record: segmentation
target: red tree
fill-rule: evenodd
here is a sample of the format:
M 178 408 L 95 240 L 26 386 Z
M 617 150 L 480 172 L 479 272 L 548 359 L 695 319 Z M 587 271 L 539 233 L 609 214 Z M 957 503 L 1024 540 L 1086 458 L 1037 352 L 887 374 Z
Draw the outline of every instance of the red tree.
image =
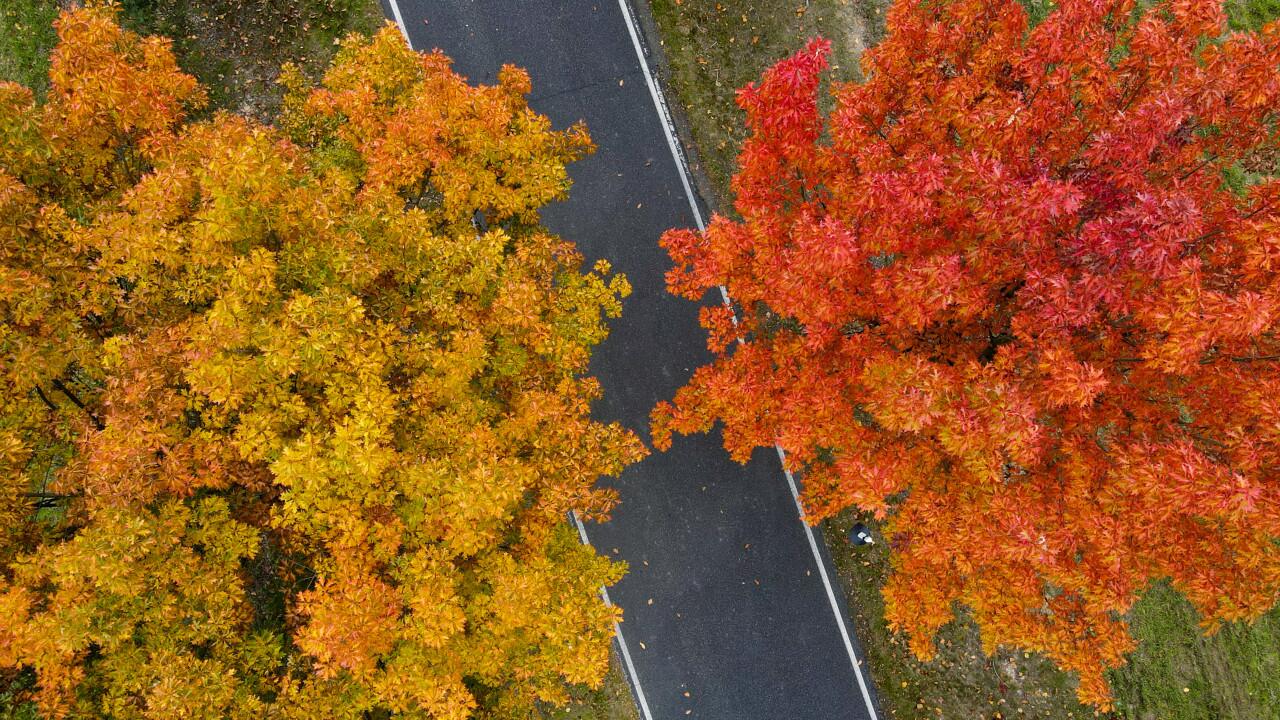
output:
M 1280 366 L 1280 183 L 1249 172 L 1274 150 L 1280 93 L 1280 28 L 1225 37 L 1222 10 L 1215 0 L 1173 0 L 1142 13 L 1131 0 L 1065 0 L 1035 29 L 1015 0 L 899 2 L 889 14 L 887 39 L 865 57 L 866 83 L 834 87 L 834 110 L 824 117 L 816 102 L 828 45 L 817 40 L 738 95 L 751 131 L 733 184 L 740 221 L 717 216 L 706 232 L 672 231 L 663 240 L 677 266 L 668 275 L 670 291 L 694 299 L 720 283 L 739 307 L 737 325 L 726 307 L 702 312 L 717 359 L 653 415 L 658 441 L 723 422 L 725 446 L 741 460 L 756 446 L 780 443 L 804 477 L 806 507 L 815 522 L 851 506 L 877 513 L 892 544 L 893 574 L 884 589 L 890 625 L 907 633 L 918 656 L 931 656 L 933 636 L 961 604 L 971 610 L 989 652 L 1002 645 L 1038 650 L 1080 676 L 1080 698 L 1106 707 L 1111 699 L 1103 674 L 1134 647 L 1122 616 L 1149 585 L 1167 577 L 1202 613 L 1207 627 L 1264 613 L 1280 593 Z

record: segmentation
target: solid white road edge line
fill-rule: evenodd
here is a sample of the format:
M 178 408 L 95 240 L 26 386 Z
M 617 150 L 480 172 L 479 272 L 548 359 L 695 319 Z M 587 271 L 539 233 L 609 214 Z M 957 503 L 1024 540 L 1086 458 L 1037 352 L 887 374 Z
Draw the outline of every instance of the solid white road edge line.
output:
M 869 692 L 853 647 L 850 635 L 839 609 L 838 603 L 819 551 L 815 536 L 810 525 L 804 520 L 804 510 L 799 498 L 798 489 L 792 473 L 786 469 L 785 451 L 779 446 L 774 445 L 781 463 L 811 550 L 814 556 L 831 607 L 837 619 L 837 623 L 843 643 L 853 665 L 858 685 L 872 720 L 878 720 Z
M 392 10 L 395 22 L 399 28 L 408 46 L 413 49 L 412 42 L 407 31 L 407 27 L 403 19 L 397 0 L 387 0 Z
M 693 191 L 687 162 L 677 140 L 673 121 L 664 96 L 654 74 L 645 57 L 639 34 L 638 23 L 627 0 L 617 0 L 623 15 L 639 62 L 645 74 L 647 84 L 679 173 L 686 196 L 699 230 L 705 230 L 705 225 Z M 811 527 L 804 518 L 804 512 L 793 475 L 786 467 L 785 451 L 779 446 L 775 445 L 787 482 L 798 512 L 798 518 L 803 528 L 815 561 L 844 645 L 855 674 L 856 680 L 871 720 L 878 720 L 851 638 Z M 726 286 L 719 286 L 723 302 L 732 309 Z
M 694 195 L 687 169 L 687 163 L 673 131 L 673 121 L 663 94 L 644 55 L 638 32 L 637 22 L 628 3 L 624 0 L 619 0 L 619 6 L 627 23 L 628 31 L 640 65 L 644 72 L 647 86 L 663 125 L 669 148 L 676 162 L 682 184 L 697 226 L 700 230 L 705 229 L 704 221 Z
M 622 627 L 614 619 L 613 628 L 613 637 L 618 639 L 618 649 L 622 654 L 622 661 L 626 668 L 627 679 L 631 681 L 631 687 L 635 689 L 636 699 L 640 706 L 640 711 L 644 716 L 644 720 L 653 720 L 653 714 L 649 710 L 649 701 L 644 695 L 644 688 L 640 688 L 640 675 L 636 673 L 635 662 L 631 662 L 631 650 L 627 646 L 627 639 L 622 636 Z M 404 27 L 404 19 L 395 0 L 386 0 L 392 8 L 392 13 L 396 19 L 396 26 L 401 28 L 401 34 L 408 49 L 413 50 L 413 41 L 408 38 L 408 28 Z M 577 525 L 577 535 L 585 546 L 592 547 L 591 542 L 586 535 L 586 530 L 576 511 L 569 511 L 573 519 L 573 524 Z M 613 607 L 613 601 L 609 599 L 609 590 L 603 586 L 600 590 L 600 598 L 608 607 Z
M 639 707 L 645 720 L 654 720 L 647 703 L 647 699 L 640 684 L 638 675 L 626 642 L 619 624 L 616 620 L 613 624 L 614 631 L 624 663 L 627 674 L 632 684 Z M 576 525 L 582 544 L 592 547 L 583 524 L 576 511 L 571 511 L 571 515 Z M 600 595 L 607 606 L 612 607 L 613 605 L 606 588 L 600 587 Z

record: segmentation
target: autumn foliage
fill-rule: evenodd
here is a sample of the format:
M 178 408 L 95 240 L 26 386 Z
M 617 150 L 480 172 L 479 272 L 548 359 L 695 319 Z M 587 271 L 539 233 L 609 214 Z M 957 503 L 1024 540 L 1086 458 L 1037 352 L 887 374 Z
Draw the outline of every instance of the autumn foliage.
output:
M 577 542 L 565 519 L 569 510 L 601 515 L 614 500 L 594 482 L 638 459 L 643 449 L 629 432 L 589 420 L 588 407 L 600 390 L 584 371 L 628 287 L 603 264 L 586 271 L 572 245 L 538 228 L 537 209 L 568 192 L 565 165 L 591 149 L 583 128 L 557 131 L 527 107 L 528 75 L 507 67 L 494 87 L 474 87 L 450 70 L 447 57 L 408 51 L 395 29 L 347 41 L 318 87 L 289 69 L 284 113 L 275 128 L 224 113 L 196 121 L 204 92 L 176 67 L 167 42 L 122 31 L 105 8 L 63 14 L 47 100 L 13 84 L 0 85 L 0 497 L 0 665 L 35 671 L 40 708 L 48 717 L 193 718 L 519 717 L 565 699 L 566 684 L 599 682 L 606 670 L 614 611 L 597 594 L 623 570 Z
M 1106 707 L 1110 695 L 1103 673 L 1134 647 L 1123 616 L 1150 584 L 1166 578 L 1197 607 L 1206 627 L 1260 616 L 1280 595 L 1280 183 L 1258 173 L 1274 166 L 1280 87 L 1280 26 L 1252 34 L 1226 34 L 1221 6 L 1212 0 L 1173 0 L 1142 9 L 1129 0 L 1064 0 L 1034 29 L 1015 0 L 903 0 L 890 10 L 887 39 L 864 57 L 866 82 L 833 87 L 833 109 L 824 115 L 818 101 L 828 45 L 817 40 L 738 94 L 750 131 L 733 185 L 739 219 L 716 217 L 706 232 L 672 231 L 663 240 L 675 262 L 669 289 L 693 300 L 723 284 L 737 307 L 702 311 L 716 360 L 654 414 L 658 439 L 723 423 L 725 446 L 741 460 L 755 447 L 779 444 L 803 476 L 806 508 L 814 522 L 851 506 L 878 514 L 891 544 L 893 574 L 884 590 L 889 621 L 927 659 L 935 634 L 963 605 L 977 621 L 988 652 L 1001 645 L 1041 652 L 1079 676 L 1080 698 Z

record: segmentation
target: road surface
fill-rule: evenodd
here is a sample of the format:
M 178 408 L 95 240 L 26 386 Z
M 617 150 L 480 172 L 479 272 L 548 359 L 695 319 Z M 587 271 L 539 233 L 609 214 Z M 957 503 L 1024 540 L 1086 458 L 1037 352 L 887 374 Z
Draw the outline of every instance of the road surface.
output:
M 745 468 L 729 460 L 717 435 L 677 438 L 671 451 L 654 454 L 609 483 L 620 491 L 621 503 L 607 524 L 586 526 L 590 542 L 602 553 L 628 561 L 630 572 L 609 594 L 625 612 L 621 646 L 629 661 L 628 674 L 646 717 L 730 720 L 867 720 L 875 717 L 868 677 L 853 664 L 862 653 L 848 636 L 847 612 L 818 531 L 806 532 L 776 452 L 761 449 Z M 635 288 L 608 340 L 596 350 L 591 371 L 603 382 L 604 399 L 595 411 L 601 420 L 622 422 L 648 439 L 648 413 L 657 401 L 670 398 L 697 366 L 710 360 L 694 304 L 665 293 L 663 275 L 671 263 L 657 241 L 667 228 L 695 226 L 706 208 L 697 209 L 651 85 L 645 41 L 629 7 L 613 0 L 381 0 L 389 17 L 397 21 L 416 50 L 443 49 L 473 83 L 493 83 L 503 62 L 523 66 L 532 76 L 531 106 L 562 128 L 584 119 L 599 151 L 570 168 L 574 183 L 569 200 L 544 209 L 545 225 L 578 245 L 589 260 L 605 257 Z

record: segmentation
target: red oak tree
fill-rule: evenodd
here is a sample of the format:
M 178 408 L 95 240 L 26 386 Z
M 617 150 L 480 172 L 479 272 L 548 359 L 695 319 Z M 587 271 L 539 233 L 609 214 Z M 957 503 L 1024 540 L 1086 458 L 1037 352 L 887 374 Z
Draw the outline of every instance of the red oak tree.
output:
M 964 605 L 977 620 L 988 652 L 1002 645 L 1039 651 L 1080 676 L 1079 697 L 1105 707 L 1111 700 L 1103 673 L 1134 647 L 1123 616 L 1151 583 L 1167 579 L 1199 609 L 1206 626 L 1260 615 L 1280 597 L 1280 183 L 1254 172 L 1274 152 L 1280 91 L 1280 27 L 1227 36 L 1221 6 L 1213 0 L 1172 0 L 1142 11 L 1132 0 L 1064 0 L 1034 29 L 1015 0 L 898 2 L 889 15 L 887 39 L 864 57 L 867 82 L 833 87 L 834 109 L 824 116 L 817 101 L 828 45 L 817 40 L 739 93 L 750 131 L 733 185 L 740 220 L 717 216 L 705 232 L 672 231 L 663 240 L 676 265 L 667 277 L 672 292 L 694 299 L 724 284 L 738 308 L 705 309 L 702 318 L 717 358 L 653 416 L 659 442 L 723 422 L 725 447 L 743 461 L 753 447 L 778 443 L 803 475 L 809 520 L 816 522 L 850 506 L 877 513 L 891 542 L 893 574 L 884 589 L 888 620 L 927 659 L 935 633 Z

